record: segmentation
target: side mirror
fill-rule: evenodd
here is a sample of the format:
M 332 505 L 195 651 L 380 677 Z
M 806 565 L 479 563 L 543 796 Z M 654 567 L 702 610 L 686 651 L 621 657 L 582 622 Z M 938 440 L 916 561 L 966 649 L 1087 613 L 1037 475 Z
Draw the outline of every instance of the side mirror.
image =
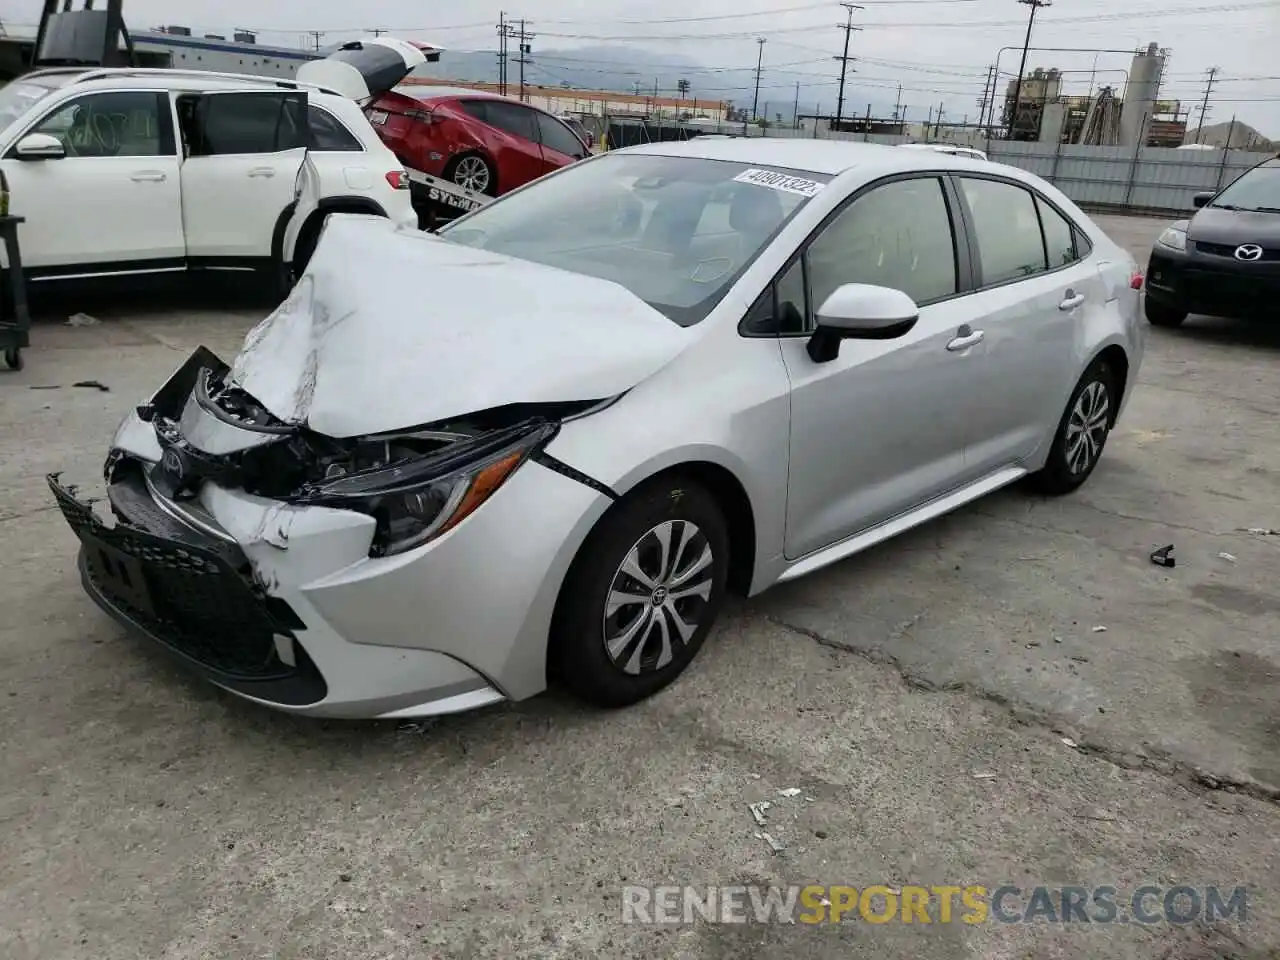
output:
M 33 133 L 25 137 L 16 145 L 15 154 L 18 160 L 31 161 L 61 159 L 66 156 L 65 148 L 61 141 L 51 135 L 38 133 Z
M 1193 206 L 1198 209 L 1205 207 L 1214 197 L 1216 193 L 1210 192 L 1200 192 L 1193 195 Z
M 817 312 L 817 327 L 807 345 L 809 356 L 816 363 L 830 362 L 838 356 L 840 341 L 846 339 L 883 340 L 901 337 L 911 330 L 918 321 L 919 310 L 913 299 L 900 290 L 874 285 L 851 283 L 840 286 L 822 303 Z

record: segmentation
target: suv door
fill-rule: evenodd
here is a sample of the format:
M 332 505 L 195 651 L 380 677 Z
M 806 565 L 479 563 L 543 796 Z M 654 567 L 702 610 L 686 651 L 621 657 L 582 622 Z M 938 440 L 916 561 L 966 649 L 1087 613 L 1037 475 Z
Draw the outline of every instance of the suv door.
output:
M 27 218 L 21 229 L 23 261 L 35 279 L 40 276 L 182 268 L 185 251 L 180 193 L 180 173 L 169 93 L 153 89 L 87 93 L 60 103 L 16 137 L 0 164 L 11 188 L 11 213 Z M 36 159 L 19 159 L 18 147 L 27 136 L 44 133 L 62 145 L 62 155 Z
M 552 172 L 588 156 L 589 152 L 579 137 L 565 124 L 549 114 L 535 111 L 539 132 L 544 172 Z
M 521 104 L 505 100 L 487 99 L 482 101 L 484 121 L 499 132 L 493 139 L 494 160 L 497 165 L 498 193 L 505 193 L 538 178 L 546 171 L 540 141 L 536 111 Z
M 975 248 L 976 292 L 970 297 L 981 320 L 974 325 L 984 336 L 983 377 L 977 382 L 969 452 L 970 464 L 985 474 L 1006 466 L 1019 465 L 1052 439 L 1075 380 L 1077 342 L 1092 311 L 1106 310 L 1107 295 L 1096 268 L 1082 255 L 1070 220 L 1041 196 L 1024 185 L 1000 178 L 965 174 L 955 178 Z
M 979 376 L 977 351 L 956 343 L 972 319 L 972 307 L 961 294 L 967 277 L 967 251 L 956 243 L 957 203 L 941 175 L 913 175 L 880 182 L 862 191 L 833 215 L 809 243 L 802 259 L 779 284 L 779 316 L 804 328 L 781 339 L 783 357 L 791 383 L 791 424 L 785 550 L 787 559 L 799 558 L 901 514 L 965 482 L 965 425 L 973 389 Z M 873 284 L 903 290 L 919 305 L 919 320 L 912 330 L 898 340 L 844 340 L 836 360 L 817 364 L 806 350 L 816 311 L 835 289 L 845 283 Z
M 179 99 L 179 113 L 187 154 L 182 169 L 182 204 L 188 257 L 197 265 L 231 268 L 256 266 L 276 254 L 294 198 L 309 139 L 306 93 L 279 91 L 250 91 L 246 92 L 213 92 Z

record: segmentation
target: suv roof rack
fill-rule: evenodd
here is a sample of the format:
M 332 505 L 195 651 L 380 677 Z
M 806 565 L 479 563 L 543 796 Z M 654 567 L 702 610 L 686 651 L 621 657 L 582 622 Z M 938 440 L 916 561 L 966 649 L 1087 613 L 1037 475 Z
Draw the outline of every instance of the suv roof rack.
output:
M 294 90 L 312 90 L 333 95 L 339 95 L 334 89 L 295 80 L 242 74 L 188 69 L 116 67 L 59 67 L 41 69 L 26 75 L 30 77 L 45 74 L 59 74 L 74 73 L 79 75 L 76 82 L 83 82 L 120 76 L 160 77 L 179 76 L 186 78 L 209 78 L 267 85 Z

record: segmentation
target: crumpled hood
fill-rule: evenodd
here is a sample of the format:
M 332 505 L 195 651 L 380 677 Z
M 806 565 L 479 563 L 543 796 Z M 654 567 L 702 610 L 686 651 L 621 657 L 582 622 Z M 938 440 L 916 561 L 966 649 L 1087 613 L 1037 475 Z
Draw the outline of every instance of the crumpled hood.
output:
M 338 439 L 398 430 L 510 404 L 591 400 L 614 397 L 655 373 L 682 351 L 694 336 L 617 284 L 449 243 L 433 235 L 401 230 L 380 216 L 332 215 L 306 271 L 285 303 L 248 334 L 229 378 L 280 419 Z

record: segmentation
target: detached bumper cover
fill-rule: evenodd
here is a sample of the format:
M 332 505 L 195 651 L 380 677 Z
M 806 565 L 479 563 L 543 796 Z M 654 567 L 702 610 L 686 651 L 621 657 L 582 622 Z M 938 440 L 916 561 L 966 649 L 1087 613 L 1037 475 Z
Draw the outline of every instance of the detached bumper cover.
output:
M 155 641 L 218 684 L 250 697 L 291 706 L 303 706 L 324 700 L 328 685 L 304 650 L 294 642 L 303 624 L 285 601 L 269 596 L 250 580 L 248 560 L 236 545 L 201 534 L 163 513 L 153 502 L 138 471 L 108 489 L 112 510 L 132 522 L 109 527 L 98 518 L 91 507 L 51 476 L 48 483 L 64 516 L 81 542 L 79 565 L 83 584 L 90 597 L 114 618 Z M 280 657 L 281 649 L 291 650 L 292 665 Z

